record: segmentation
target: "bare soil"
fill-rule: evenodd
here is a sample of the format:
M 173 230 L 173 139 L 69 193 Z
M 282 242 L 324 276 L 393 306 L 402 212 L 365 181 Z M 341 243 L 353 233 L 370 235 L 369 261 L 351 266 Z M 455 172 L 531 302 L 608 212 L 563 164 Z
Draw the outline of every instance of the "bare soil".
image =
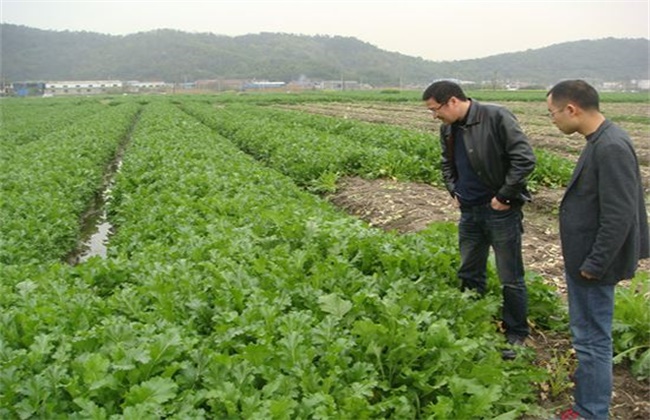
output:
M 342 178 L 338 185 L 338 190 L 328 198 L 338 206 L 379 228 L 404 233 L 418 231 L 435 222 L 456 222 L 459 215 L 447 192 L 423 183 L 403 182 L 388 179 L 366 180 L 358 178 Z M 546 281 L 554 285 L 564 298 L 566 292 L 563 277 L 563 266 L 556 213 L 564 190 L 547 189 L 535 192 L 533 202 L 524 208 L 523 252 L 526 269 L 541 274 Z M 424 109 L 410 104 L 340 104 L 336 103 L 320 104 L 312 103 L 290 107 L 314 113 L 403 126 L 413 129 L 437 132 L 438 122 L 426 116 Z M 577 136 L 564 136 L 548 121 L 545 104 L 508 102 L 507 106 L 516 114 L 535 148 L 544 148 L 575 160 L 585 141 Z M 638 419 L 650 419 L 650 381 L 637 381 L 626 366 L 615 366 L 613 402 L 611 408 L 611 418 L 623 420 Z M 537 363 L 558 374 L 574 364 L 568 333 L 550 333 L 546 331 L 535 331 L 527 343 L 537 351 Z M 645 186 L 650 186 L 650 144 L 647 124 L 621 123 L 635 141 Z M 567 376 L 566 381 L 546 385 L 540 389 L 539 399 L 541 406 L 551 411 L 566 408 L 570 403 L 571 396 L 570 383 Z M 648 107 L 644 104 L 614 104 L 604 107 L 603 112 L 615 115 L 648 115 Z M 640 270 L 650 270 L 650 261 L 644 259 Z

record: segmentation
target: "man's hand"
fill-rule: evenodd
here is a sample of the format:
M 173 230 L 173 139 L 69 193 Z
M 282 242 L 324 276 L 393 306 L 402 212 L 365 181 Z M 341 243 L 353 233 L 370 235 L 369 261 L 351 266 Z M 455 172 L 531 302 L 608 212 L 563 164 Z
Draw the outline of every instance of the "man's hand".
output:
M 493 197 L 491 201 L 491 208 L 497 211 L 504 211 L 509 210 L 511 206 L 507 204 L 505 204 L 501 202 L 495 197 Z
M 597 277 L 587 272 L 583 271 L 580 272 L 580 273 L 583 278 L 590 280 L 597 280 Z

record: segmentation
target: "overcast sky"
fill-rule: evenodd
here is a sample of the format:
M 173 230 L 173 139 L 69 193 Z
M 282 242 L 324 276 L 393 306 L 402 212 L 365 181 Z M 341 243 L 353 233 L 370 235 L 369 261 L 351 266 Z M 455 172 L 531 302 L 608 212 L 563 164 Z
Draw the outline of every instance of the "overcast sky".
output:
M 583 0 L 527 0 L 505 1 L 471 0 L 399 0 L 395 1 L 369 0 L 272 0 L 154 1 L 150 0 L 106 1 L 89 0 L 67 1 L 0 0 L 0 21 L 42 29 L 98 32 L 113 35 L 123 35 L 156 29 L 167 28 L 190 32 L 207 32 L 231 36 L 264 32 L 277 32 L 308 35 L 352 36 L 382 49 L 436 61 L 479 58 L 501 53 L 522 51 L 570 41 L 611 37 L 624 38 L 650 38 L 650 0 L 625 0 L 605 1 Z

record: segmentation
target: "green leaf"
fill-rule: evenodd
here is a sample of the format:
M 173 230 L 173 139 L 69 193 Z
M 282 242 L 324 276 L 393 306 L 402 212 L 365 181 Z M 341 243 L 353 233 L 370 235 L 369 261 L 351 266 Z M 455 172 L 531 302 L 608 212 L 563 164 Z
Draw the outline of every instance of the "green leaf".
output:
M 632 372 L 634 376 L 641 379 L 650 377 L 650 349 L 647 349 L 637 360 L 633 362 L 632 367 Z
M 138 385 L 134 385 L 129 391 L 126 397 L 126 406 L 133 406 L 145 403 L 162 404 L 175 397 L 176 390 L 178 386 L 172 379 L 157 377 Z
M 352 303 L 346 300 L 341 298 L 336 294 L 332 292 L 332 294 L 321 296 L 318 299 L 320 306 L 323 311 L 333 315 L 335 317 L 340 319 L 341 318 L 352 309 Z
M 437 398 L 437 402 L 431 406 L 427 408 L 427 411 L 433 414 L 432 418 L 445 419 L 451 418 L 451 415 L 454 409 L 454 405 L 453 400 L 449 397 L 445 396 L 441 396 Z
M 96 353 L 94 354 L 84 354 L 78 358 L 78 363 L 80 363 L 82 372 L 81 373 L 84 383 L 88 386 L 90 390 L 95 390 L 114 383 L 114 378 L 107 373 L 110 365 L 110 361 L 100 354 Z
M 107 413 L 105 408 L 99 406 L 95 403 L 89 399 L 85 398 L 77 398 L 73 400 L 82 410 L 79 414 L 82 418 L 86 419 L 97 420 L 104 420 L 108 418 Z
M 516 410 L 511 410 L 511 411 L 504 413 L 493 418 L 492 420 L 514 420 L 518 418 L 519 414 Z

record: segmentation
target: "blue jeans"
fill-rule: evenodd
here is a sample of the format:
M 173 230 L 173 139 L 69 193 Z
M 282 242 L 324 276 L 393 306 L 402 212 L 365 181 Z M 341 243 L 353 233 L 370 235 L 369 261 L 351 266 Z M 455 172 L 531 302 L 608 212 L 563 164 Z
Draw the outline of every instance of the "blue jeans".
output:
M 458 274 L 463 290 L 474 290 L 481 294 L 486 293 L 487 283 L 487 263 L 490 247 L 494 249 L 498 276 L 502 284 L 503 300 L 502 319 L 507 336 L 523 338 L 529 335 L 527 319 L 528 305 L 527 290 L 524 278 L 524 271 L 521 246 L 522 229 L 522 212 L 520 207 L 515 207 L 505 211 L 495 211 L 487 204 L 478 206 L 462 207 L 459 225 L 459 242 L 461 265 Z
M 574 376 L 575 382 L 574 397 L 575 403 L 574 410 L 587 419 L 608 419 L 612 389 L 613 375 L 613 354 L 612 325 L 614 306 L 615 285 L 606 285 L 580 278 L 575 280 L 565 273 L 568 289 L 569 320 L 573 344 L 578 360 L 578 366 Z

